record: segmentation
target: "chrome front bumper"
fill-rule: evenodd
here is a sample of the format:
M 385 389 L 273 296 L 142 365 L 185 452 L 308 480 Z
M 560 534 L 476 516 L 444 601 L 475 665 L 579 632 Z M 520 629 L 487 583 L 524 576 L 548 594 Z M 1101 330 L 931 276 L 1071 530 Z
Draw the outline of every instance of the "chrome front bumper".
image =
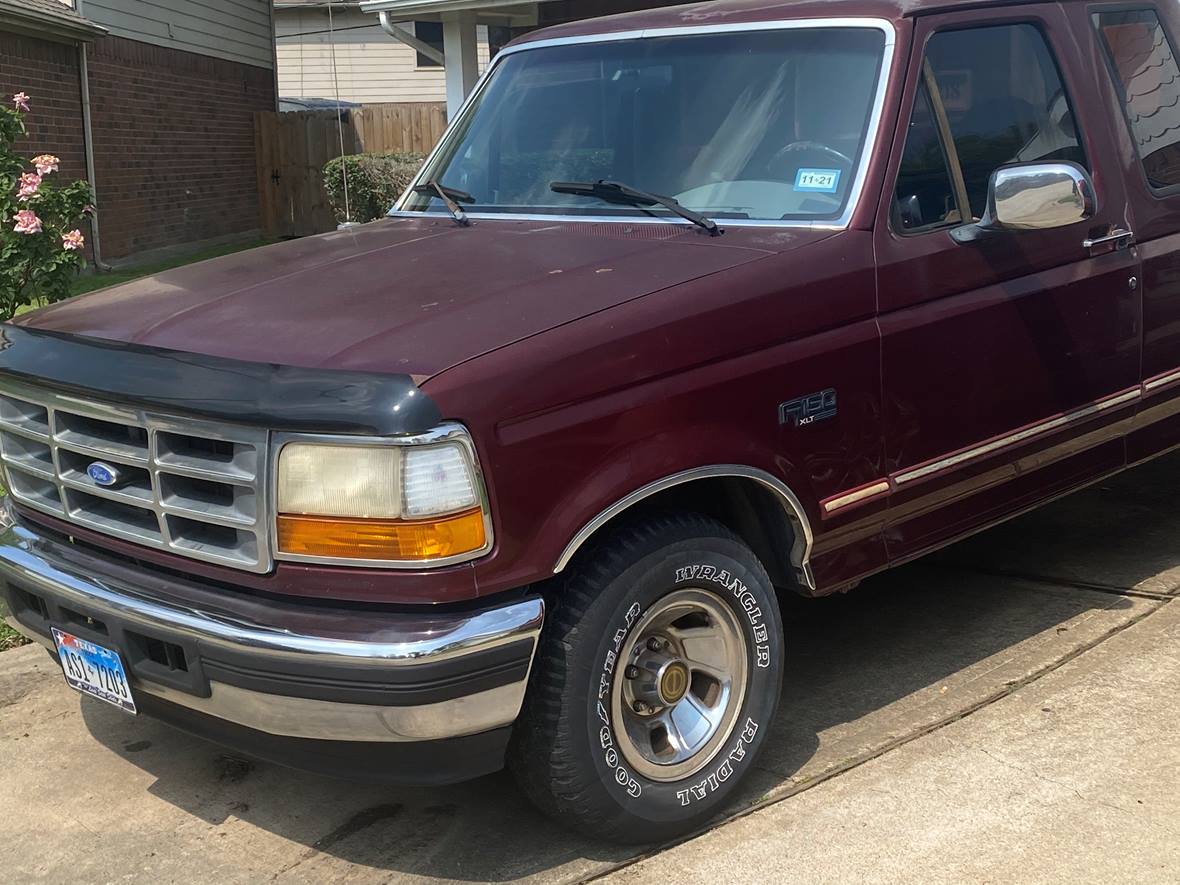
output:
M 402 611 L 333 608 L 260 598 L 141 568 L 73 544 L 31 524 L 14 523 L 6 511 L 0 529 L 0 589 L 10 604 L 9 624 L 52 650 L 50 624 L 119 650 L 130 672 L 133 691 L 269 735 L 329 741 L 420 742 L 474 735 L 512 724 L 520 711 L 545 608 L 538 596 L 466 612 Z

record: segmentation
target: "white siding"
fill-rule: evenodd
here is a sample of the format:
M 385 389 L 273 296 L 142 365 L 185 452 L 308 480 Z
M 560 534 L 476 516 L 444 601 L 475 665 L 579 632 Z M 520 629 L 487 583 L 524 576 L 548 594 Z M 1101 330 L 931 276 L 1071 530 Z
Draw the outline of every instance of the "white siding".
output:
M 417 69 L 415 50 L 387 35 L 379 26 L 376 16 L 355 10 L 333 10 L 336 64 L 341 100 L 359 103 L 445 101 L 444 71 L 441 67 Z M 331 43 L 329 39 L 327 12 L 321 9 L 275 10 L 276 23 L 279 95 L 284 98 L 334 98 Z M 478 29 L 480 70 L 488 63 L 487 29 L 481 25 Z M 402 23 L 403 29 L 413 32 L 413 23 Z
M 84 17 L 107 28 L 114 35 L 148 43 L 268 68 L 273 67 L 272 40 L 270 20 L 270 0 L 84 0 L 83 9 Z

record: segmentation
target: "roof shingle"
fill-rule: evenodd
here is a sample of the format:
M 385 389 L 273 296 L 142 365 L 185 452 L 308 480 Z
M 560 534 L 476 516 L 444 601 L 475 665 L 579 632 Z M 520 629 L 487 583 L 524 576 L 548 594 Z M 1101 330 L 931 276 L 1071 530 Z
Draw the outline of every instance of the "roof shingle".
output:
M 58 0 L 0 0 L 0 24 L 9 21 L 23 22 L 72 36 L 95 35 L 105 33 L 105 29 L 80 15 L 72 6 Z

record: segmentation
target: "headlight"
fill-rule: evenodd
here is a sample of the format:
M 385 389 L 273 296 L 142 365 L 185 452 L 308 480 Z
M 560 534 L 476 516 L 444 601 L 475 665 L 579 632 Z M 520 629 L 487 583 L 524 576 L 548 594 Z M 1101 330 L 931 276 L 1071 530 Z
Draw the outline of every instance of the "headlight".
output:
M 473 447 L 465 430 L 454 424 L 421 438 L 353 441 L 341 437 L 308 439 L 293 437 L 279 448 L 276 471 L 277 557 L 306 561 L 342 561 L 357 564 L 400 566 L 456 562 L 472 558 L 490 547 L 488 510 Z
M 280 451 L 277 498 L 280 513 L 363 518 L 397 518 L 401 516 L 401 451 L 393 446 L 380 448 L 346 445 L 290 443 Z

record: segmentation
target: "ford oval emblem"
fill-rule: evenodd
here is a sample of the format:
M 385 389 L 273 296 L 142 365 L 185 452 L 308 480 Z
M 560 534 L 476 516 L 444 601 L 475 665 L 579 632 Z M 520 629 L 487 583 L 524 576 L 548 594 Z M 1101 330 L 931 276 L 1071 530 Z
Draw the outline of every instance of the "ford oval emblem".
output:
M 96 461 L 89 464 L 87 468 L 87 474 L 94 483 L 100 486 L 107 487 L 113 487 L 119 480 L 119 475 L 117 469 L 110 465 L 100 461 Z

